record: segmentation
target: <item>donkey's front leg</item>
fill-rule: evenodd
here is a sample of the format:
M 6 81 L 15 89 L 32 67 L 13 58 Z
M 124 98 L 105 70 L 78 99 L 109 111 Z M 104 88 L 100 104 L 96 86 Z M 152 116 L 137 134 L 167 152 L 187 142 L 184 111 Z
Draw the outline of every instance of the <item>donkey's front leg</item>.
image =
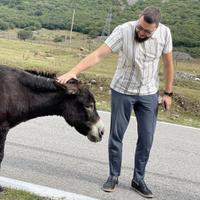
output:
M 4 155 L 4 150 L 6 138 L 9 128 L 4 126 L 0 126 L 0 166 L 1 168 L 1 163 L 3 159 Z
M 4 125 L 3 127 L 1 124 L 0 129 L 0 166 L 1 168 L 1 163 L 3 159 L 4 155 L 4 152 L 6 137 L 9 130 L 9 127 Z M 4 190 L 3 189 L 1 185 L 0 186 L 0 192 Z

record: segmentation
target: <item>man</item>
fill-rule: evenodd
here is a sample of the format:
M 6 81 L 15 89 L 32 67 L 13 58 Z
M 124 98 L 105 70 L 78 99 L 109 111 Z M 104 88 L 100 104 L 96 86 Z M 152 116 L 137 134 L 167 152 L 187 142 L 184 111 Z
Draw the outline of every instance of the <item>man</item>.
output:
M 118 176 L 120 176 L 122 155 L 122 142 L 125 131 L 128 125 L 132 110 L 133 109 L 135 113 L 137 121 L 138 137 L 135 155 L 135 161 L 133 177 L 131 184 L 132 188 L 144 197 L 151 198 L 153 194 L 144 182 L 145 168 L 149 157 L 150 151 L 152 145 L 154 132 L 156 124 L 158 100 L 159 81 L 158 74 L 158 65 L 161 54 L 164 61 L 165 86 L 162 101 L 165 110 L 169 110 L 172 102 L 172 88 L 174 72 L 173 71 L 172 46 L 172 40 L 169 28 L 160 23 L 160 10 L 154 7 L 147 7 L 143 12 L 137 21 L 133 21 L 125 23 L 116 27 L 112 33 L 100 47 L 85 58 L 67 73 L 57 78 L 59 83 L 64 83 L 71 78 L 76 78 L 77 74 L 101 61 L 106 56 L 112 52 L 119 52 L 119 57 L 116 71 L 110 86 L 111 88 L 111 124 L 109 142 L 109 160 L 110 174 L 103 186 L 103 190 L 109 192 L 113 191 L 118 182 Z

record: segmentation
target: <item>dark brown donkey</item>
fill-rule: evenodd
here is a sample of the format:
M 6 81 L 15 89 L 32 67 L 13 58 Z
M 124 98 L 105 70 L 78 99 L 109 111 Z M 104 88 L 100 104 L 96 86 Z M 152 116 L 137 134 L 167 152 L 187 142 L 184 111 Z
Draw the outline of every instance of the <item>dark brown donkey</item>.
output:
M 57 83 L 54 76 L 50 74 L 32 72 L 8 67 L 9 66 L 0 65 L 0 163 L 2 162 L 4 155 L 4 148 L 7 132 L 13 127 L 20 123 L 37 117 L 51 115 L 56 115 L 63 116 L 67 123 L 75 128 L 80 133 L 88 138 L 91 142 L 97 142 L 101 140 L 104 132 L 104 127 L 97 112 L 95 104 L 95 99 L 89 90 L 81 85 L 76 79 L 72 79 L 63 85 Z

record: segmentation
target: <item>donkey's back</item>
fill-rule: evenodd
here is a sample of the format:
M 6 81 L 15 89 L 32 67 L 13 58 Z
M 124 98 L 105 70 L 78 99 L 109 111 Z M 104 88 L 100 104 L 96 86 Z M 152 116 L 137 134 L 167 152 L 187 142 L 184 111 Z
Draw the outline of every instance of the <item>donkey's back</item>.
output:
M 9 67 L 0 65 L 0 83 L 1 81 L 0 88 L 0 96 L 1 94 L 0 103 L 0 124 L 15 115 L 23 110 L 23 112 L 27 111 L 26 109 L 28 101 L 29 95 L 27 88 L 20 81 L 20 79 L 23 79 L 25 75 L 28 76 L 28 72 L 26 75 L 23 70 L 11 68 Z

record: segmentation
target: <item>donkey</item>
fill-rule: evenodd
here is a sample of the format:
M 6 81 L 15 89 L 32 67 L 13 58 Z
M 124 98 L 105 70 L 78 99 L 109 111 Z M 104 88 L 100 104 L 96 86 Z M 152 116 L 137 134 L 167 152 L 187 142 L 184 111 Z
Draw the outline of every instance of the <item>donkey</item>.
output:
M 78 80 L 74 79 L 69 80 L 66 84 L 60 84 L 56 81 L 56 77 L 52 74 L 30 71 L 26 71 L 9 67 L 4 65 L 0 65 L 0 165 L 4 156 L 4 149 L 6 137 L 9 130 L 20 123 L 37 117 L 51 115 L 55 115 L 62 116 L 69 125 L 75 128 L 78 132 L 87 137 L 90 141 L 95 142 L 101 141 L 104 131 L 104 126 L 97 112 L 94 97 L 90 91 L 79 83 Z

